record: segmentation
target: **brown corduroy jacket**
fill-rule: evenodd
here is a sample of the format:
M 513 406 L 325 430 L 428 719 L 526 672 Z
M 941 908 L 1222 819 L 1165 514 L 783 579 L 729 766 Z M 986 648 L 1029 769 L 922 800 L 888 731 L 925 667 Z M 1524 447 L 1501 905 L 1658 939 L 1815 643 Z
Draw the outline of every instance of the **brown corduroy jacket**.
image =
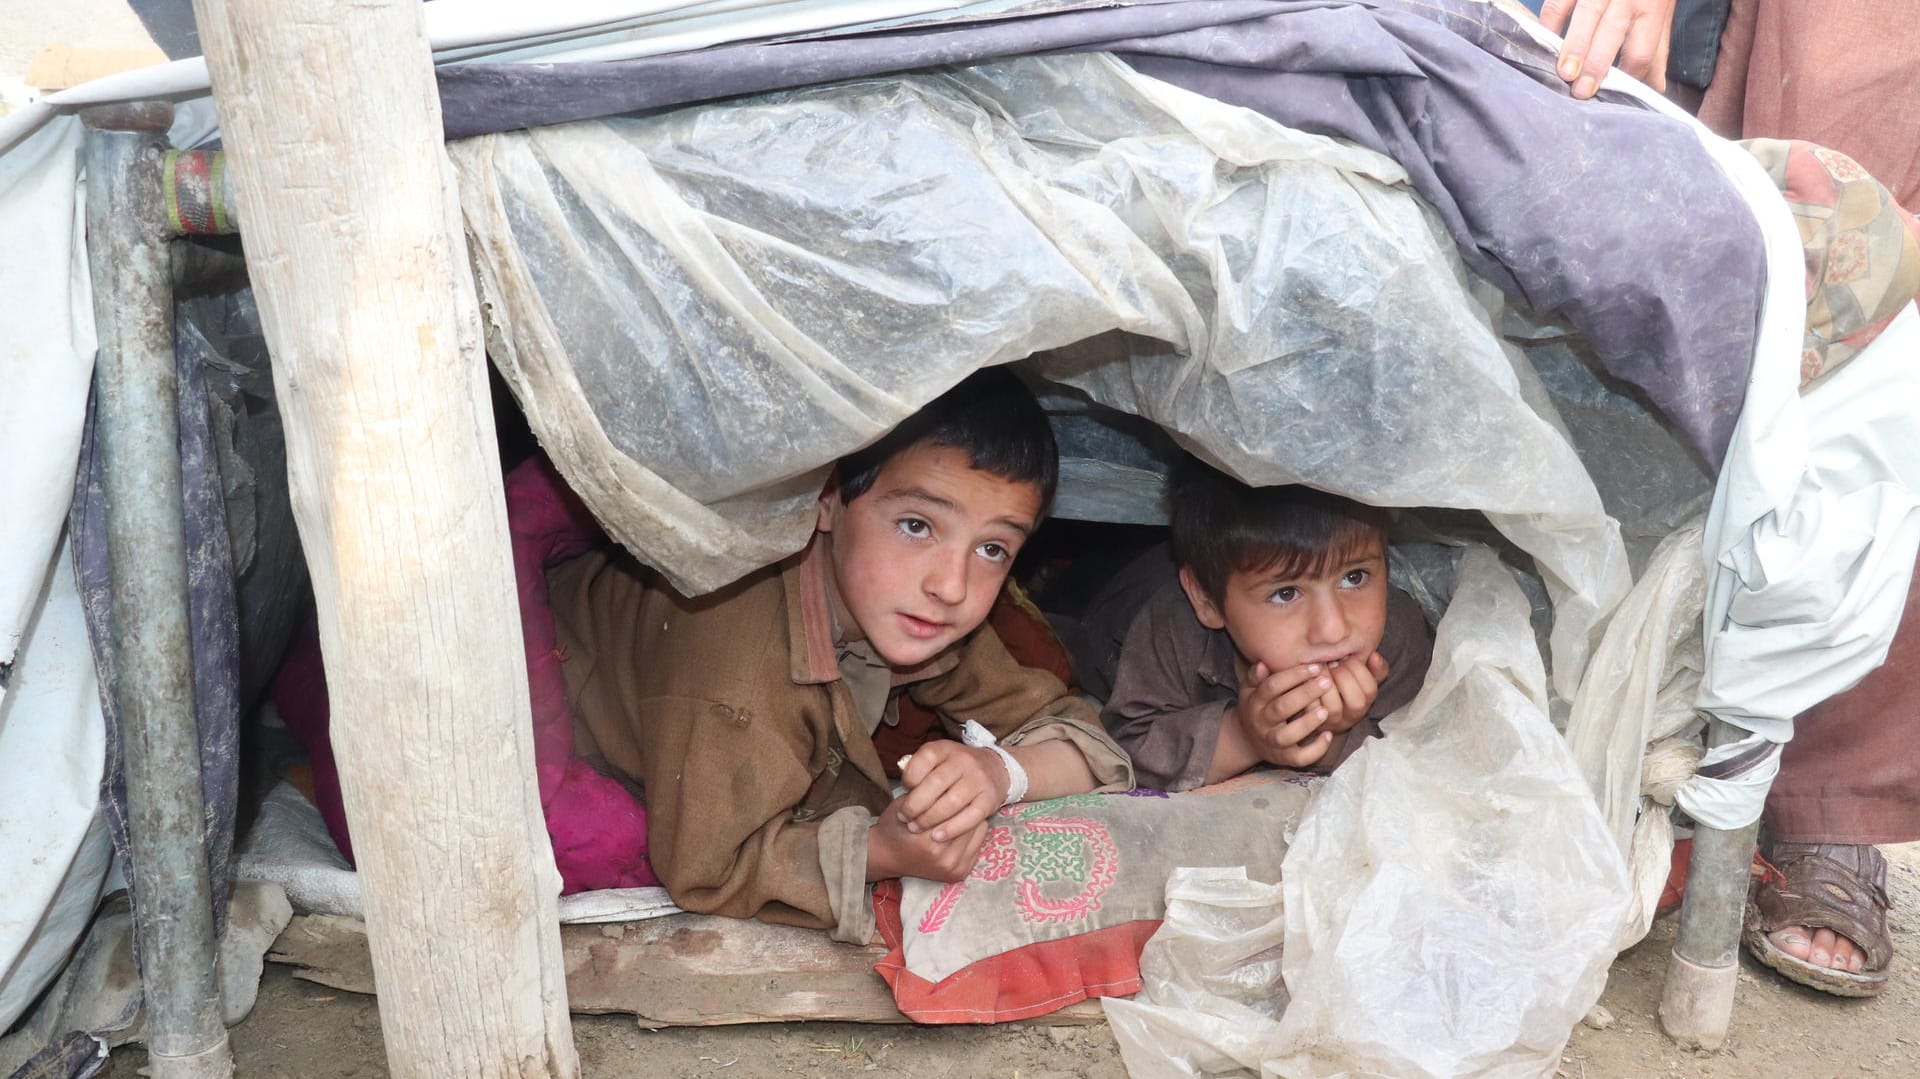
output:
M 654 869 L 676 903 L 687 910 L 835 930 L 836 938 L 864 943 L 872 934 L 871 899 L 865 880 L 866 829 L 892 798 L 889 780 L 837 666 L 825 582 L 826 562 L 811 549 L 709 596 L 685 599 L 657 574 L 624 555 L 596 552 L 555 567 L 548 579 L 569 694 L 576 716 L 576 748 L 611 774 L 639 784 L 648 811 L 649 851 Z M 1066 738 L 1080 749 L 1103 790 L 1127 790 L 1133 783 L 1129 761 L 1100 725 L 1094 709 L 1047 672 L 1018 665 L 990 629 L 983 627 L 944 654 L 893 681 L 952 725 L 974 718 L 1010 745 Z

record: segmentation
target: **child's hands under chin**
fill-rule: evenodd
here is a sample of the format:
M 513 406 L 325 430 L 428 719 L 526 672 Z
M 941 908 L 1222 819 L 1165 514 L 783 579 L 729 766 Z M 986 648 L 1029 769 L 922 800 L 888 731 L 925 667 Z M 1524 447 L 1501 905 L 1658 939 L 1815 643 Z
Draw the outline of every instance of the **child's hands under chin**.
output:
M 1305 768 L 1317 762 L 1329 750 L 1332 734 L 1321 730 L 1328 717 L 1323 701 L 1325 694 L 1336 692 L 1331 676 L 1318 664 L 1307 664 L 1271 673 L 1263 662 L 1252 669 L 1232 712 L 1253 752 L 1263 761 L 1282 767 Z
M 901 781 L 909 792 L 887 810 L 911 833 L 927 833 L 936 841 L 945 841 L 973 830 L 1004 804 L 1011 780 L 998 753 L 948 740 L 939 740 L 927 743 L 914 753 L 902 769 Z
M 1334 733 L 1343 733 L 1359 723 L 1371 708 L 1379 693 L 1379 685 L 1389 674 L 1389 663 L 1377 652 L 1370 652 L 1363 662 L 1346 661 L 1330 665 L 1329 672 L 1333 685 L 1321 698 L 1320 705 L 1328 715 L 1321 728 Z

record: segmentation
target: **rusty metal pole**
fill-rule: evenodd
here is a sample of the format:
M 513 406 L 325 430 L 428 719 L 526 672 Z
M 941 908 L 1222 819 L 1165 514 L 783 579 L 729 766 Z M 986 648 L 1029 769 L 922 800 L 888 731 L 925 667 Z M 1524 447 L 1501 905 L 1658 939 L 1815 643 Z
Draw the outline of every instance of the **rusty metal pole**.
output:
M 151 1075 L 158 1079 L 224 1079 L 232 1074 L 232 1059 L 222 1017 L 192 681 L 169 244 L 160 168 L 173 107 L 159 102 L 101 107 L 84 111 L 88 249 L 99 343 L 95 374 L 113 605 L 112 633 L 120 660 L 115 684 L 127 781 L 136 931 L 140 947 Z

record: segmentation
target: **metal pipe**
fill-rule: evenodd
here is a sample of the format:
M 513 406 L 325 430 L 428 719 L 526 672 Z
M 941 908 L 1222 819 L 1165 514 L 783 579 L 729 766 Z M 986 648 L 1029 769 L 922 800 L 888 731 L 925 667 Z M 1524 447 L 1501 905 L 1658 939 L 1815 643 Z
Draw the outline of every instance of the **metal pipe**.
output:
M 144 102 L 84 111 L 88 246 L 99 344 L 95 375 L 112 596 L 112 634 L 120 661 L 115 686 L 127 780 L 136 930 L 140 947 L 151 1074 L 157 1079 L 202 1079 L 233 1074 L 217 974 L 197 732 L 193 704 L 182 490 L 167 223 L 159 172 L 173 107 Z
M 1739 969 L 1738 951 L 1743 928 L 1751 865 L 1759 826 L 1759 821 L 1730 832 L 1701 825 L 1695 829 L 1677 933 L 1660 1009 L 1663 1026 L 1670 1036 L 1684 1044 L 1713 1049 L 1724 1043 L 1731 1016 Z M 1746 732 L 1718 720 L 1709 722 L 1708 744 L 1715 747 L 1740 739 Z

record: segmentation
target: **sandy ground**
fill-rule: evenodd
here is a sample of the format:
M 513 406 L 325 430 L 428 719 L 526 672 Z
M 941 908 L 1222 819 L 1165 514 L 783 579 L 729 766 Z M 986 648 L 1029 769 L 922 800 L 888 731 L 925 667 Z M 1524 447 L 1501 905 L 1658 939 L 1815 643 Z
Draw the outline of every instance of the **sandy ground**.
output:
M 1792 986 L 1750 960 L 1744 966 L 1729 1047 L 1716 1054 L 1680 1050 L 1660 1032 L 1655 1015 L 1673 932 L 1672 919 L 1663 920 L 1646 941 L 1618 957 L 1602 1002 L 1616 1019 L 1605 1031 L 1577 1027 L 1559 1073 L 1569 1079 L 1735 1079 L 1773 1076 L 1815 1079 L 1861 1076 L 1920 1077 L 1920 918 L 1920 843 L 1889 849 L 1897 957 L 1892 985 L 1875 1001 L 1844 1001 Z M 808 1024 L 646 1031 L 618 1017 L 579 1016 L 573 1026 L 585 1076 L 713 1076 L 731 1079 L 909 1073 L 919 1079 L 1123 1079 L 1125 1071 L 1107 1028 L 933 1028 Z M 286 968 L 270 965 L 255 1012 L 233 1032 L 239 1075 L 262 1079 L 373 1079 L 386 1075 L 375 1001 L 297 980 Z M 131 1047 L 115 1053 L 107 1076 L 134 1079 L 145 1052 Z

